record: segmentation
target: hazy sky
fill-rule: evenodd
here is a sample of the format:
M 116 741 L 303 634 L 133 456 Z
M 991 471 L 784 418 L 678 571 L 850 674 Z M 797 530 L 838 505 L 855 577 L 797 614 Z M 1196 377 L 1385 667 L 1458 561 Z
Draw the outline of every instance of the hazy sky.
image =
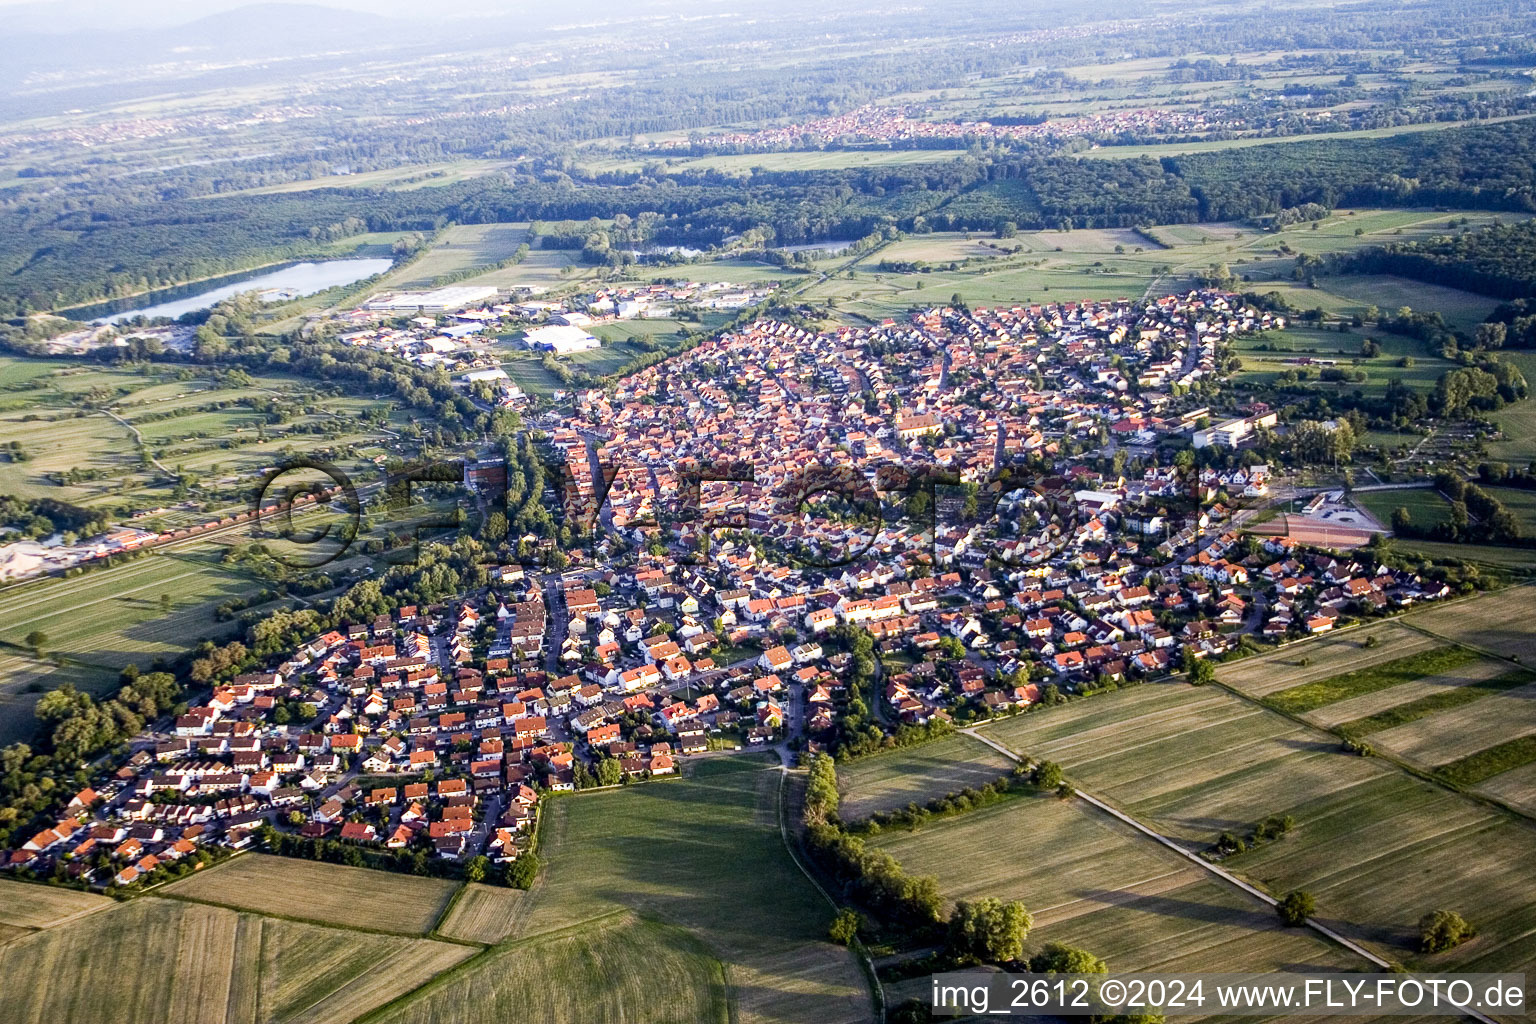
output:
M 204 16 L 257 3 L 280 2 L 299 3 L 387 15 L 422 14 L 423 7 L 419 0 L 0 0 L 12 29 L 62 31 L 96 28 L 153 27 L 192 21 Z M 497 3 L 493 0 L 433 0 L 431 7 L 435 14 L 465 14 L 488 9 L 506 10 L 526 5 L 524 0 L 512 3 Z

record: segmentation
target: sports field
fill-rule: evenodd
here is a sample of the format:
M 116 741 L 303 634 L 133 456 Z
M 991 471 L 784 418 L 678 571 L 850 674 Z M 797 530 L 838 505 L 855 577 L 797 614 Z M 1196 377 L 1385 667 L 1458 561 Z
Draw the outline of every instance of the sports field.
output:
M 862 819 L 876 812 L 894 810 L 915 802 L 921 805 L 932 799 L 969 787 L 984 785 L 1008 774 L 1013 765 L 1007 758 L 981 742 L 965 735 L 956 735 L 941 740 L 863 758 L 839 768 L 840 814 L 847 821 Z
M 452 881 L 257 854 L 244 855 L 164 887 L 165 894 L 263 913 L 305 919 L 328 925 L 403 934 L 425 934 L 432 929 L 456 887 Z
M 1015 799 L 931 825 L 915 833 L 892 830 L 868 841 L 893 855 L 910 874 L 934 874 L 947 901 L 993 896 L 1021 900 L 1035 917 L 1030 946 L 1059 941 L 1084 948 L 1108 960 L 1113 971 L 1178 972 L 1229 970 L 1273 971 L 1300 962 L 1332 968 L 1363 967 L 1364 961 L 1310 932 L 1282 929 L 1270 908 L 1081 801 L 1063 801 L 1048 795 Z
M 1428 962 L 1448 968 L 1529 970 L 1536 962 L 1536 894 L 1524 879 L 1524 865 L 1536 857 L 1536 834 L 1526 824 L 1381 762 L 1345 753 L 1335 737 L 1260 708 L 1221 689 L 1164 684 L 1139 687 L 989 726 L 989 736 L 1026 755 L 1059 761 L 1075 784 L 1176 839 L 1204 849 L 1224 830 L 1244 831 L 1271 814 L 1290 814 L 1297 824 L 1290 834 L 1223 863 L 1276 894 L 1300 887 L 1315 893 L 1320 919 L 1387 956 L 1415 966 Z M 1477 923 L 1479 936 L 1458 949 L 1426 961 L 1417 954 L 1415 922 L 1426 910 L 1451 907 Z

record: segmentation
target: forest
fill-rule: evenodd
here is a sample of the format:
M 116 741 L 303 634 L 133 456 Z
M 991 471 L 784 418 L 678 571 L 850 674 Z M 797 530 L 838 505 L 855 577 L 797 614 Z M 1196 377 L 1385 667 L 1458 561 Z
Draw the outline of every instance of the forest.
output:
M 1007 222 L 1022 230 L 1271 218 L 1297 206 L 1456 206 L 1473 209 L 1536 211 L 1536 120 L 1522 120 L 1363 141 L 1322 139 L 1155 159 L 1084 159 L 1040 152 L 975 149 L 965 158 L 936 163 L 837 170 L 753 173 L 745 177 L 698 170 L 668 175 L 609 173 L 582 180 L 554 167 L 537 174 L 492 175 L 432 188 L 399 191 L 349 188 L 129 202 L 110 196 L 82 202 L 65 195 L 39 195 L 0 211 L 0 317 L 110 298 L 298 256 L 323 254 L 335 239 L 362 231 L 433 231 L 444 224 L 643 217 L 650 233 L 643 241 L 710 248 L 749 231 L 767 243 L 788 244 L 863 237 L 879 230 L 993 229 Z M 1513 265 L 1495 272 L 1490 256 L 1457 272 L 1488 278 L 1479 289 L 1505 298 L 1529 292 Z M 1508 239 L 1529 247 L 1529 232 L 1507 227 Z M 1506 240 L 1490 235 L 1487 250 Z
M 1476 231 L 1467 231 L 1457 235 L 1442 235 L 1421 241 L 1366 248 L 1335 258 L 1335 266 L 1340 272 L 1362 274 L 1391 274 L 1458 288 L 1498 298 L 1517 299 L 1536 297 L 1536 222 L 1528 221 L 1513 225 L 1495 225 Z M 1529 314 L 1528 310 L 1508 317 L 1509 321 Z

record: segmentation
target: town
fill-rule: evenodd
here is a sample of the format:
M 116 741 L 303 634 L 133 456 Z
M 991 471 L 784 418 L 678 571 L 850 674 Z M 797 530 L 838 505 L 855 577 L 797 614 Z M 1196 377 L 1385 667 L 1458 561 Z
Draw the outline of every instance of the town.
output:
M 449 872 L 472 860 L 509 870 L 529 844 L 543 795 L 669 777 L 683 759 L 757 747 L 793 757 L 845 750 L 871 721 L 883 732 L 954 727 L 1184 670 L 1239 650 L 1329 631 L 1337 625 L 1450 595 L 1450 586 L 1378 563 L 1364 547 L 1353 557 L 1328 554 L 1289 537 L 1241 534 L 1242 504 L 1270 496 L 1271 468 L 1247 458 L 1202 468 L 1158 462 L 1158 440 L 1175 437 L 1241 457 L 1241 443 L 1275 419 L 1262 407 L 1215 426 L 1198 396 L 1234 335 L 1286 326 L 1222 293 L 1202 292 L 1145 302 L 922 311 L 907 322 L 818 332 L 780 321 L 755 321 L 603 389 L 575 394 L 577 420 L 548 432 L 546 449 L 564 464 L 563 511 L 588 517 L 599 538 L 564 571 L 539 564 L 494 567 L 487 585 L 456 599 L 335 625 L 253 671 L 226 671 L 163 732 L 136 736 L 125 761 L 71 802 L 71 813 L 9 854 L 9 867 L 131 887 L 198 848 L 375 851 L 367 865 Z M 484 497 L 506 473 L 494 459 L 465 466 L 465 493 Z

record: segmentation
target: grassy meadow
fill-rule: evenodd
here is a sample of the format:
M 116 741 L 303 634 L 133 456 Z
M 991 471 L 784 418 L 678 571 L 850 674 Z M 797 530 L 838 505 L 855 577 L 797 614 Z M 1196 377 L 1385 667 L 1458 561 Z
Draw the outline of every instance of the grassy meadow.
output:
M 984 785 L 1007 775 L 1014 765 L 1006 757 L 979 741 L 965 735 L 956 735 L 938 741 L 861 758 L 839 769 L 839 783 L 842 793 L 839 810 L 844 820 L 858 820 L 877 812 L 894 810 L 915 802 L 921 805 L 932 799 L 969 787 Z

